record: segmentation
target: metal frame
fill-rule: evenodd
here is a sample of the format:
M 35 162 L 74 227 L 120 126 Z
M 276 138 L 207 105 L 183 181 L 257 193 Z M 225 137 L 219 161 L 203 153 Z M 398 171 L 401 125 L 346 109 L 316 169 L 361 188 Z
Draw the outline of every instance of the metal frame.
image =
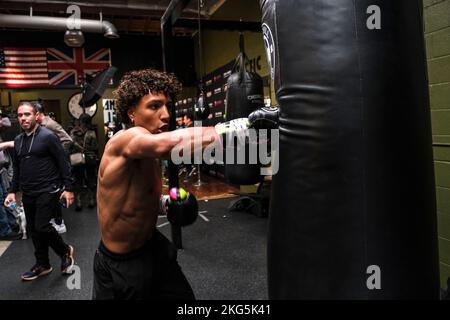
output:
M 173 59 L 173 35 L 172 33 L 173 25 L 179 17 L 184 8 L 185 8 L 191 0 L 172 0 L 166 10 L 161 19 L 161 30 L 162 52 L 163 69 L 167 72 L 174 72 Z M 178 166 L 174 164 L 170 159 L 168 162 L 169 190 L 175 187 L 179 188 L 178 170 Z M 173 242 L 178 249 L 182 249 L 182 232 L 181 227 L 171 224 L 171 234 Z M 172 97 L 172 102 L 170 106 L 171 116 L 169 122 L 169 130 L 175 130 L 176 126 L 175 105 L 175 97 Z

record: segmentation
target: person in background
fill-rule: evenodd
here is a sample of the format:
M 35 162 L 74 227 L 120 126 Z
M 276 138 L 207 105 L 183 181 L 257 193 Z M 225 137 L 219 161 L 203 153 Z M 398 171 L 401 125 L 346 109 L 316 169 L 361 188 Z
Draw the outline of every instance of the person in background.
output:
M 63 127 L 50 116 L 51 112 L 46 116 L 44 108 L 42 101 L 33 101 L 39 113 L 38 119 L 38 123 L 43 126 L 52 131 L 57 135 L 67 156 L 69 153 L 73 143 L 71 136 L 65 131 Z
M 176 129 L 180 129 L 185 127 L 183 121 L 183 117 L 181 116 L 179 117 L 177 117 L 176 120 Z
M 45 115 L 44 108 L 42 101 L 32 101 L 38 113 L 37 121 L 41 126 L 45 127 L 55 133 L 58 137 L 62 145 L 67 159 L 71 148 L 73 143 L 73 141 L 69 134 L 64 130 L 62 126 L 48 115 Z M 62 216 L 62 209 L 59 205 L 54 219 L 53 217 L 50 222 L 54 227 L 60 234 L 65 233 L 67 229 Z
M 61 200 L 67 208 L 73 203 L 74 197 L 72 190 L 72 180 L 70 174 L 70 168 L 62 146 L 57 136 L 50 130 L 39 125 L 38 121 L 39 113 L 35 104 L 29 101 L 22 101 L 19 106 L 17 114 L 20 125 L 24 132 L 17 136 L 14 141 L 14 154 L 13 162 L 14 172 L 12 184 L 4 204 L 9 207 L 16 203 L 16 193 L 22 190 L 22 200 L 27 222 L 27 234 L 31 236 L 34 245 L 36 262 L 30 270 L 22 274 L 22 280 L 29 281 L 49 273 L 53 270 L 50 264 L 49 251 L 50 246 L 61 259 L 61 274 L 71 274 L 74 263 L 73 253 L 75 249 L 70 245 L 66 244 L 50 222 L 50 219 L 55 217 L 56 212 Z
M 56 116 L 54 112 L 49 112 L 48 115 L 53 121 L 57 121 L 56 118 Z
M 192 164 L 184 164 L 180 170 L 179 175 L 185 174 L 185 176 L 183 180 L 184 182 L 188 182 L 190 177 L 196 174 L 197 170 L 196 166 Z M 193 122 L 190 114 L 189 112 L 183 115 L 183 124 L 182 128 L 187 128 L 192 127 L 194 126 L 194 122 Z
M 14 215 L 10 212 L 8 208 L 4 206 L 4 201 L 7 194 L 2 179 L 0 179 L 0 240 L 16 240 L 21 239 L 23 235 L 20 231 L 20 228 L 18 224 Z M 13 142 L 4 142 L 0 144 L 0 152 L 4 152 L 5 148 L 10 148 L 14 146 Z
M 11 122 L 9 118 L 5 115 L 4 115 L 2 111 L 0 109 L 0 130 L 4 129 L 2 128 L 7 128 L 11 127 Z M 1 140 L 1 136 L 0 138 Z
M 192 127 L 194 124 L 189 114 L 190 113 L 188 113 L 184 115 L 183 120 L 184 126 L 185 128 L 190 127 Z
M 112 137 L 112 133 L 110 136 L 110 133 L 109 122 L 105 122 L 104 125 L 104 131 L 106 142 Z
M 98 143 L 96 133 L 92 128 L 91 117 L 86 114 L 82 114 L 79 119 L 79 125 L 74 127 L 71 132 L 71 136 L 74 142 L 72 150 L 74 153 L 79 152 L 83 152 L 85 156 L 85 164 L 72 167 L 75 178 L 75 184 L 76 204 L 75 211 L 81 211 L 83 207 L 83 199 L 82 195 L 83 187 L 86 186 L 88 193 L 88 207 L 93 209 L 96 205 L 96 192 L 98 157 Z
M 22 132 L 22 130 L 18 122 L 16 110 L 10 106 L 6 108 L 2 108 L 0 118 L 2 123 L 0 129 L 0 133 L 1 141 L 13 141 L 16 136 Z

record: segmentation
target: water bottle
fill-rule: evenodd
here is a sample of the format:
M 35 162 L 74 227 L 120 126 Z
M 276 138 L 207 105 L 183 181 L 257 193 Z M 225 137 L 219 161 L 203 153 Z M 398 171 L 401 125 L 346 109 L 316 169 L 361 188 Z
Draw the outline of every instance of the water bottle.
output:
M 16 218 L 17 223 L 18 223 L 20 228 L 20 232 L 22 232 L 22 239 L 27 239 L 26 224 L 26 220 L 25 215 L 23 211 L 23 208 L 19 207 L 18 209 L 17 204 L 15 201 L 7 200 L 6 205 L 13 213 Z
M 10 210 L 15 210 L 17 207 L 17 205 L 15 201 L 8 201 L 8 208 L 12 209 Z

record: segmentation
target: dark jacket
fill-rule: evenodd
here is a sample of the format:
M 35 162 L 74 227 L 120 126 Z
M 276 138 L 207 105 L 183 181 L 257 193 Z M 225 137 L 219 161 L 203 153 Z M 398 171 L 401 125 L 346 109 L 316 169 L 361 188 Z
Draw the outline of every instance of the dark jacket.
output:
M 13 167 L 14 171 L 12 184 L 10 190 L 11 193 L 15 193 L 20 190 L 29 195 L 35 195 L 41 193 L 54 191 L 59 188 L 65 185 L 65 190 L 72 191 L 72 179 L 70 173 L 70 167 L 59 139 L 53 132 L 43 127 L 38 127 L 35 132 L 28 137 L 24 132 L 16 137 L 13 155 Z

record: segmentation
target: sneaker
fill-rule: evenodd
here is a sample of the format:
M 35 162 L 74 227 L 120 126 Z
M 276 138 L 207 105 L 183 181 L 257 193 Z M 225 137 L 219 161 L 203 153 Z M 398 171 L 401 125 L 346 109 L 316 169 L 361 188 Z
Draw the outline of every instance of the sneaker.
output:
M 74 263 L 73 252 L 74 252 L 74 248 L 70 245 L 68 245 L 69 248 L 68 253 L 65 254 L 61 259 L 61 272 L 64 274 L 72 274 L 73 267 Z
M 52 225 L 60 235 L 61 234 L 66 233 L 67 229 L 64 223 L 64 220 L 62 220 L 61 224 L 56 224 L 55 220 L 53 219 L 51 219 L 50 222 Z
M 21 279 L 24 281 L 30 281 L 35 279 L 41 276 L 48 274 L 52 271 L 52 267 L 50 266 L 42 266 L 36 265 L 32 267 L 31 270 L 22 274 Z
M 15 232 L 13 231 L 8 234 L 4 236 L 0 236 L 0 240 L 2 240 L 9 241 L 22 239 L 23 235 L 23 234 L 19 232 Z

